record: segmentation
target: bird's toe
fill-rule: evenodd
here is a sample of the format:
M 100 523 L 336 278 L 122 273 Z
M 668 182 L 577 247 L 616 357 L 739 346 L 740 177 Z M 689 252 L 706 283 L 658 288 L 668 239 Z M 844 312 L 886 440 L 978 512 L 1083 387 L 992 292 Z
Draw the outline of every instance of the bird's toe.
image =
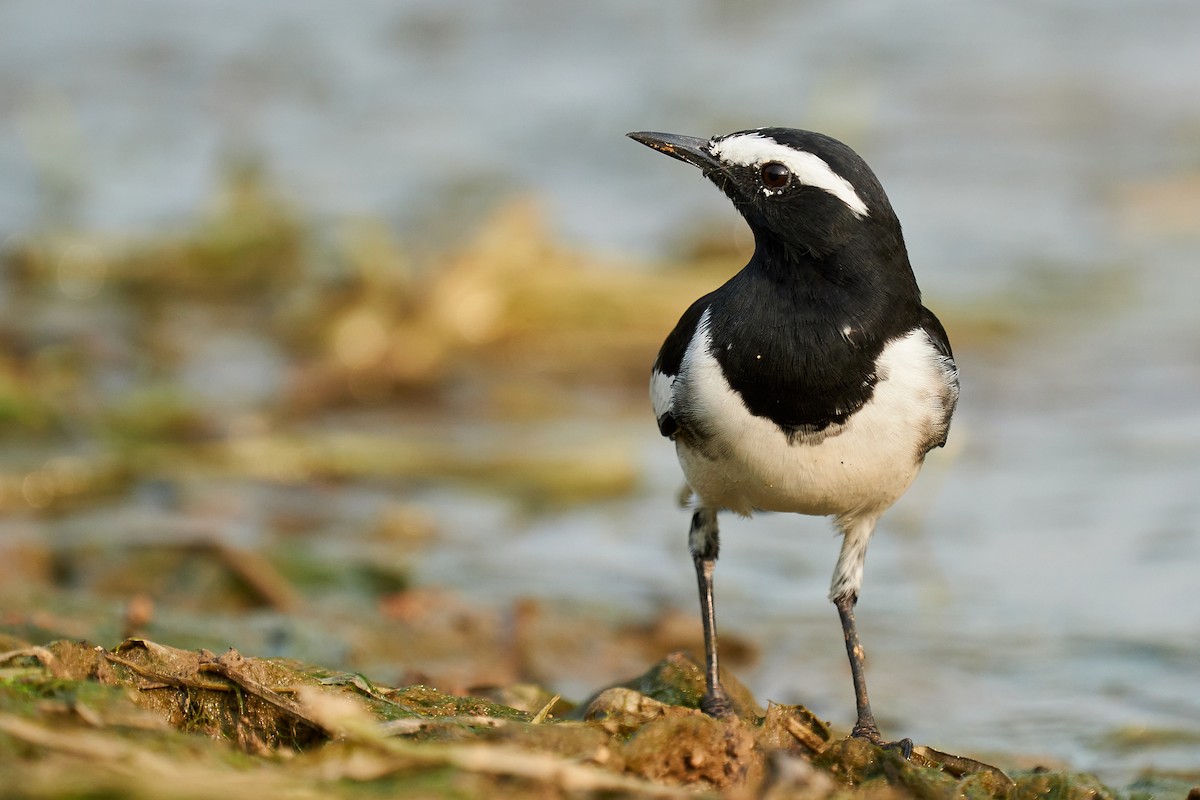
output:
M 852 737 L 865 739 L 886 750 L 898 750 L 907 761 L 911 758 L 914 746 L 912 740 L 908 738 L 888 742 L 884 742 L 876 726 L 860 726 L 856 725 L 851 734 Z
M 722 691 L 706 693 L 701 699 L 700 708 L 704 713 L 713 718 L 725 720 L 736 717 L 732 704 L 727 695 Z

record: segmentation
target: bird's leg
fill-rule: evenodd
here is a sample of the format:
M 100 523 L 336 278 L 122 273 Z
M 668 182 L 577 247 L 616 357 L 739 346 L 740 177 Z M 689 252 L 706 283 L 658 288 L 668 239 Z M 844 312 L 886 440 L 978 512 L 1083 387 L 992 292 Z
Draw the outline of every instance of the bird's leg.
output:
M 853 609 L 857 598 L 853 595 L 846 595 L 835 599 L 835 605 L 839 614 L 850 664 L 853 684 L 856 698 L 857 721 L 852 731 L 853 736 L 866 738 L 877 744 L 881 742 L 881 737 L 870 706 L 864 672 L 864 653 L 857 632 Z
M 689 548 L 693 557 L 697 577 L 704 634 L 706 691 L 701 701 L 701 709 L 710 716 L 720 718 L 733 716 L 732 706 L 719 680 L 717 642 L 715 623 L 713 584 L 713 572 L 719 549 L 719 539 L 716 510 L 701 508 L 694 512 L 689 533 Z
M 852 593 L 834 598 L 834 602 L 840 617 L 850 664 L 857 708 L 857 720 L 850 736 L 866 739 L 877 745 L 887 748 L 899 749 L 906 759 L 911 756 L 913 744 L 911 740 L 906 738 L 896 742 L 883 742 L 870 705 L 865 678 L 864 662 L 865 658 L 863 649 L 858 636 L 853 609 L 858 597 Z
M 836 567 L 830 596 L 838 611 L 850 664 L 857 708 L 857 721 L 850 735 L 868 740 L 883 747 L 899 749 L 906 759 L 911 755 L 913 743 L 907 738 L 897 742 L 885 743 L 882 739 L 870 705 L 865 678 L 865 656 L 858 634 L 853 610 L 858 598 L 858 591 L 861 586 L 867 545 L 873 532 L 877 517 L 838 521 L 844 538 Z

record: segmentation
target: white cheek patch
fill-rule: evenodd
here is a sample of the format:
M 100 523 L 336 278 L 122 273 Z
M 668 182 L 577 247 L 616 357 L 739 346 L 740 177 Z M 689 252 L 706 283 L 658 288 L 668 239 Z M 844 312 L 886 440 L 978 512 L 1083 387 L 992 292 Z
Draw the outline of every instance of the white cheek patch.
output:
M 823 159 L 811 153 L 794 149 L 758 133 L 746 133 L 713 142 L 710 146 L 712 154 L 727 163 L 743 166 L 759 166 L 771 162 L 778 162 L 787 167 L 801 184 L 821 189 L 839 199 L 859 218 L 868 216 L 869 210 L 852 185 L 844 178 L 835 173 Z

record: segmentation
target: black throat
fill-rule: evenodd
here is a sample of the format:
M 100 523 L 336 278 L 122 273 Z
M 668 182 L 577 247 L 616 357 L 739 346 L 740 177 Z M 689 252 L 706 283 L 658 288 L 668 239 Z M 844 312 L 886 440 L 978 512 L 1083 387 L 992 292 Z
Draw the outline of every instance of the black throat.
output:
M 890 253 L 860 252 L 851 247 L 826 255 L 763 242 L 760 237 L 753 259 L 738 274 L 711 295 L 709 325 L 712 351 L 731 387 L 738 392 L 752 414 L 770 419 L 789 435 L 819 431 L 844 421 L 870 399 L 877 383 L 876 362 L 885 345 L 920 324 L 921 300 L 902 243 Z

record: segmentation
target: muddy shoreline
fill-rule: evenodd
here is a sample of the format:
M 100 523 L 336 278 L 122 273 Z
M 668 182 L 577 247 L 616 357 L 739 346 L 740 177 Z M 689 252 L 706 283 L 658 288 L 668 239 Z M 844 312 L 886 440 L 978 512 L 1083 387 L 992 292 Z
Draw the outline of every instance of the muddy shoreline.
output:
M 456 696 L 428 686 L 387 687 L 361 674 L 335 672 L 283 660 L 183 650 L 136 637 L 111 649 L 62 640 L 35 646 L 6 636 L 0 666 L 0 774 L 9 797 L 109 796 L 154 797 L 368 796 L 495 797 L 699 796 L 820 799 L 838 797 L 1105 798 L 1122 796 L 1090 776 L 1035 767 L 1011 771 L 918 745 L 910 760 L 861 740 L 844 738 L 802 706 L 759 705 L 734 676 L 725 675 L 739 718 L 720 722 L 696 710 L 703 687 L 702 671 L 687 653 L 673 653 L 636 678 L 600 689 L 579 706 L 531 685 L 481 688 L 476 696 Z

